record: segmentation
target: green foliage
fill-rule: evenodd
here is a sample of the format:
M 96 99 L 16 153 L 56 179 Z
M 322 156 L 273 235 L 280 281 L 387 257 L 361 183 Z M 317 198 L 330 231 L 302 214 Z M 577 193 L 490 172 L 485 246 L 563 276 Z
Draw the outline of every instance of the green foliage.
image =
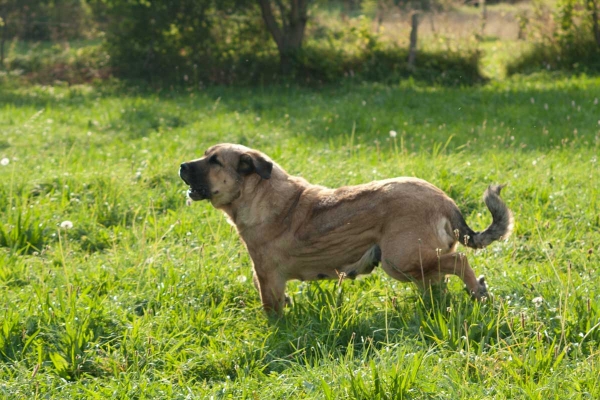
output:
M 425 50 L 420 52 L 416 70 L 409 68 L 407 62 L 408 50 L 393 42 L 385 40 L 371 30 L 371 21 L 360 15 L 356 18 L 350 18 L 339 28 L 327 28 L 316 25 L 311 27 L 311 32 L 317 32 L 306 40 L 300 55 L 301 68 L 296 71 L 296 80 L 306 83 L 330 83 L 345 79 L 355 81 L 373 81 L 385 83 L 394 83 L 410 77 L 418 81 L 447 85 L 471 85 L 485 81 L 479 71 L 479 52 L 473 47 L 463 46 L 441 50 Z M 269 77 L 265 76 L 262 81 L 268 81 Z
M 594 15 L 586 0 L 560 0 L 555 9 L 550 9 L 547 4 L 540 1 L 534 2 L 535 21 L 531 21 L 530 35 L 537 40 L 534 47 L 519 58 L 510 62 L 507 68 L 508 74 L 537 71 L 541 69 L 552 70 L 561 70 L 577 72 L 596 73 L 600 71 L 600 44 L 594 36 L 593 18 L 599 18 Z
M 238 1 L 219 2 L 211 0 L 194 1 L 182 0 L 163 2 L 129 1 L 114 0 L 107 2 L 110 21 L 107 32 L 107 43 L 112 65 L 119 76 L 144 79 L 159 83 L 165 82 L 197 86 L 209 81 L 225 83 L 235 80 L 237 76 L 252 77 L 262 66 L 265 56 L 273 58 L 273 49 L 265 45 L 269 40 L 268 35 L 262 28 L 260 15 L 256 7 L 250 6 L 250 2 Z
M 157 84 L 174 83 L 185 86 L 201 87 L 207 84 L 250 84 L 282 81 L 277 48 L 265 28 L 258 8 L 252 3 L 239 2 L 228 6 L 209 0 L 189 4 L 184 1 L 150 3 L 122 1 L 110 2 L 109 13 L 114 19 L 107 32 L 108 50 L 116 76 L 147 79 Z M 473 48 L 459 51 L 428 51 L 420 55 L 416 72 L 407 67 L 407 51 L 392 43 L 385 42 L 377 35 L 372 33 L 369 20 L 363 16 L 349 19 L 340 29 L 331 29 L 309 19 L 306 39 L 299 57 L 300 67 L 295 70 L 293 78 L 300 82 L 318 83 L 338 81 L 349 76 L 361 80 L 392 82 L 411 76 L 419 80 L 444 84 L 471 84 L 482 81 L 478 68 L 479 55 Z
M 45 240 L 47 240 L 46 229 L 42 221 L 35 219 L 34 213 L 30 211 L 26 205 L 19 207 L 14 207 L 4 212 L 6 217 L 5 222 L 0 224 L 0 247 L 5 247 L 10 249 L 16 253 L 30 253 L 41 250 Z
M 61 43 L 12 41 L 5 61 L 5 66 L 15 78 L 31 82 L 44 83 L 67 82 L 73 84 L 107 79 L 111 74 L 109 63 L 109 56 L 99 41 L 78 41 Z
M 6 26 L 6 30 L 2 32 L 2 39 L 11 39 L 16 36 L 23 40 L 59 40 L 89 38 L 94 34 L 94 27 L 92 11 L 86 0 L 0 0 L 0 16 Z

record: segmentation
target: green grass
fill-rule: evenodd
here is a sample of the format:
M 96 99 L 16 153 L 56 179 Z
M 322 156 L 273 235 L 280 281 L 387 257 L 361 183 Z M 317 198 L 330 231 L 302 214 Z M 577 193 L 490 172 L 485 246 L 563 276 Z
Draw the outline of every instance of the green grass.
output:
M 5 82 L 0 89 L 0 159 L 9 158 L 9 165 L 0 165 L 0 285 L 4 299 L 0 306 L 0 396 L 7 398 L 254 398 L 381 399 L 412 398 L 567 399 L 600 397 L 600 294 L 598 274 L 599 216 L 600 79 L 536 75 L 468 88 L 421 87 L 410 83 L 392 86 L 374 84 L 330 86 L 317 90 L 286 86 L 152 92 L 117 86 L 13 86 Z M 381 270 L 356 281 L 287 284 L 294 304 L 279 322 L 266 319 L 251 280 L 251 265 L 246 250 L 223 216 L 206 203 L 185 204 L 185 186 L 177 176 L 178 164 L 201 155 L 207 146 L 225 141 L 242 143 L 265 151 L 289 171 L 322 185 L 338 186 L 403 175 L 423 177 L 451 194 L 473 228 L 481 229 L 491 221 L 480 196 L 491 182 L 509 183 L 502 195 L 515 213 L 516 229 L 511 239 L 480 251 L 465 250 L 478 274 L 486 274 L 494 298 L 484 304 L 472 303 L 455 277 L 444 291 L 421 295 L 412 285 L 391 280 Z M 396 140 L 389 138 L 390 129 L 399 132 Z M 60 227 L 71 220 L 72 228 Z

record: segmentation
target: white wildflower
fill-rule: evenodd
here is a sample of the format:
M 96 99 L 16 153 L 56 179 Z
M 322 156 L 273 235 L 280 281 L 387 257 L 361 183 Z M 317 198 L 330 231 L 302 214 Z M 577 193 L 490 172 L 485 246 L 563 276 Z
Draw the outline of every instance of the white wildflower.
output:
M 396 138 L 397 136 L 397 132 L 395 130 L 391 130 L 389 133 L 390 137 L 392 138 Z
M 62 222 L 61 221 L 60 227 L 64 229 L 69 229 L 73 228 L 73 223 L 71 221 L 67 220 L 66 220 Z
M 10 161 L 9 159 L 5 157 L 0 160 L 0 164 L 3 166 L 9 165 Z

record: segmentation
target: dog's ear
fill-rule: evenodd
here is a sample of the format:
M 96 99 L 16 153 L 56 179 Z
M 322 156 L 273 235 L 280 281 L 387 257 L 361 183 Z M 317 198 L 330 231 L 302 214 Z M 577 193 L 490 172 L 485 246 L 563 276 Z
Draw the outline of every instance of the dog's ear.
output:
M 265 158 L 258 154 L 248 152 L 241 155 L 238 166 L 237 171 L 241 174 L 247 175 L 255 172 L 263 179 L 270 179 L 272 170 L 273 166 L 273 163 L 265 159 Z

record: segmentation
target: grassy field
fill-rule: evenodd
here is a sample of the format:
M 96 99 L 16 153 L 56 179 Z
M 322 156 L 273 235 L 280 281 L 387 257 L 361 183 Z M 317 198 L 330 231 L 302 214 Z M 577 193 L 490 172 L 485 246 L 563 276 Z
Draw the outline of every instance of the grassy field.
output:
M 329 86 L 318 90 L 286 86 L 151 93 L 139 89 L 114 86 L 0 86 L 0 288 L 0 398 L 66 398 L 397 399 L 401 398 L 472 399 L 591 399 L 600 397 L 600 294 L 598 272 L 600 236 L 599 212 L 600 78 L 539 75 L 468 88 L 421 87 L 409 83 L 392 86 L 374 84 Z M 294 304 L 278 322 L 265 317 L 252 282 L 249 256 L 223 215 L 204 202 L 186 206 L 185 186 L 177 176 L 179 163 L 202 155 L 207 146 L 224 141 L 241 143 L 265 151 L 292 174 L 300 174 L 314 183 L 338 186 L 397 176 L 417 176 L 436 184 L 454 198 L 473 228 L 482 229 L 491 219 L 480 197 L 489 183 L 508 183 L 503 196 L 515 214 L 516 228 L 511 239 L 479 251 L 465 250 L 477 274 L 486 274 L 493 297 L 484 303 L 475 303 L 464 293 L 459 278 L 452 278 L 446 290 L 422 294 L 414 286 L 390 280 L 378 267 L 372 275 L 356 281 L 287 284 Z

